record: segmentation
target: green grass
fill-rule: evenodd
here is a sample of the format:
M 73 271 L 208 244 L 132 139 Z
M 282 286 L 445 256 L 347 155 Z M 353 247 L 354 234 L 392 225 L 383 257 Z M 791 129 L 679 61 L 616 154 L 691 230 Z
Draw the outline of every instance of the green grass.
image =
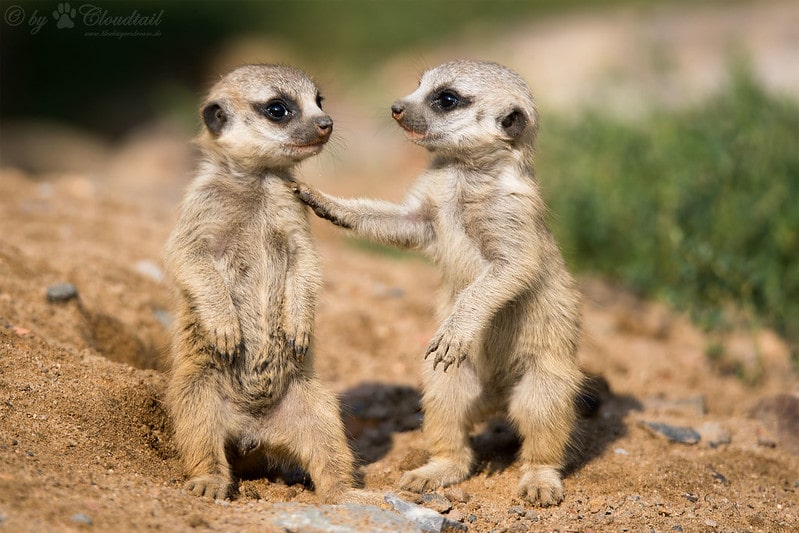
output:
M 675 112 L 657 112 L 636 125 L 593 114 L 571 123 L 555 120 L 544 123 L 537 157 L 540 178 L 551 209 L 553 228 L 569 261 L 579 271 L 601 274 L 622 282 L 645 295 L 661 298 L 680 308 L 689 310 L 707 326 L 719 325 L 728 315 L 724 310 L 733 308 L 753 325 L 768 324 L 792 341 L 795 351 L 799 341 L 799 109 L 796 103 L 764 92 L 745 67 L 733 67 L 730 85 L 721 94 L 696 108 Z

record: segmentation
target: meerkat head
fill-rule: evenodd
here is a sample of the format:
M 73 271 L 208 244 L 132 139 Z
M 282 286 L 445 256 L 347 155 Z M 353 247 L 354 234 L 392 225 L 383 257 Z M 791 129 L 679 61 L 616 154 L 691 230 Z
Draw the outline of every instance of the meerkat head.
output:
M 509 69 L 494 63 L 474 61 L 453 61 L 441 65 L 425 72 L 421 77 L 418 88 L 411 94 L 397 101 L 391 106 L 392 116 L 405 131 L 409 139 L 433 152 L 458 157 L 478 156 L 507 149 L 532 149 L 537 129 L 537 111 L 529 87 L 519 75 Z
M 271 65 L 245 65 L 227 74 L 212 87 L 200 110 L 204 126 L 199 143 L 211 152 L 233 159 L 244 165 L 257 168 L 287 167 L 319 153 L 330 137 L 334 122 L 322 109 L 322 97 L 316 85 L 304 72 L 290 67 Z

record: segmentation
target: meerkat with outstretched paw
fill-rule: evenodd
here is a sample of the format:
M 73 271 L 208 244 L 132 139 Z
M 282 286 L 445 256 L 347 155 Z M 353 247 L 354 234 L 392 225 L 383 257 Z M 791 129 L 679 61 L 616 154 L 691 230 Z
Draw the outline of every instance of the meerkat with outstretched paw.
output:
M 442 291 L 439 309 L 440 326 L 427 347 L 423 372 L 423 429 L 432 457 L 426 465 L 405 473 L 400 482 L 404 489 L 423 491 L 460 482 L 469 476 L 475 465 L 468 434 L 478 420 L 495 411 L 504 411 L 522 438 L 519 495 L 533 503 L 550 506 L 563 500 L 561 474 L 575 421 L 575 399 L 584 378 L 575 361 L 580 331 L 580 296 L 546 221 L 546 209 L 533 169 L 533 153 L 538 123 L 537 112 L 529 87 L 517 73 L 494 63 L 459 61 L 446 63 L 424 73 L 416 91 L 391 105 L 392 116 L 411 140 L 432 152 L 432 163 L 411 189 L 402 205 L 367 199 L 339 199 L 297 183 L 294 192 L 320 216 L 363 237 L 382 243 L 420 250 L 432 258 L 442 272 Z
M 189 476 L 185 487 L 194 494 L 220 499 L 232 496 L 234 466 L 269 461 L 297 463 L 308 472 L 321 499 L 328 502 L 359 500 L 352 486 L 353 458 L 347 443 L 337 401 L 314 374 L 312 363 L 312 337 L 317 295 L 321 286 L 321 274 L 305 205 L 298 201 L 286 183 L 293 181 L 293 168 L 301 161 L 320 152 L 332 133 L 333 121 L 321 108 L 321 96 L 315 84 L 299 69 L 271 65 L 247 65 L 226 74 L 212 87 L 200 110 L 204 126 L 198 141 L 202 156 L 198 173 L 187 191 L 178 220 L 165 248 L 165 264 L 176 291 L 177 311 L 166 402 L 173 421 L 175 443 Z

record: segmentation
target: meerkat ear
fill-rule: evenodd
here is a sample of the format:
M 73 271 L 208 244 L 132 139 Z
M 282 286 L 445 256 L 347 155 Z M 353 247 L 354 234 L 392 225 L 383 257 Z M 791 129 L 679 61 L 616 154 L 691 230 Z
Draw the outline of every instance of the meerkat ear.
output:
M 528 120 L 523 111 L 515 107 L 511 112 L 502 118 L 501 125 L 504 131 L 512 141 L 519 138 L 528 124 Z
M 202 110 L 202 114 L 205 125 L 213 135 L 219 135 L 228 120 L 227 115 L 222 107 L 217 102 L 213 102 L 206 105 Z

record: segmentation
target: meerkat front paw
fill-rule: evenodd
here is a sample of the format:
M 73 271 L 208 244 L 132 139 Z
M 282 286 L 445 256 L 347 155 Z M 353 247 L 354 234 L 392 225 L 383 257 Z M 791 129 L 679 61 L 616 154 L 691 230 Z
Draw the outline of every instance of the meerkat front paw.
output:
M 333 214 L 327 204 L 325 198 L 314 190 L 299 182 L 292 183 L 292 190 L 297 197 L 304 203 L 310 207 L 318 217 L 328 220 L 335 225 L 348 229 L 353 227 L 344 221 L 339 217 Z
M 184 487 L 188 492 L 201 497 L 207 497 L 216 500 L 216 499 L 223 500 L 230 497 L 232 490 L 232 484 L 228 479 L 222 476 L 214 475 L 207 475 L 193 478 L 187 481 Z
M 563 488 L 561 480 L 557 470 L 551 467 L 538 467 L 525 473 L 520 480 L 517 490 L 517 494 L 531 503 L 543 506 L 557 505 L 563 501 Z
M 460 462 L 449 459 L 434 459 L 427 464 L 414 470 L 404 473 L 400 481 L 400 487 L 405 490 L 416 492 L 424 492 L 451 485 L 462 481 L 468 477 L 471 467 L 469 462 Z
M 434 371 L 441 362 L 443 366 L 444 373 L 453 364 L 460 368 L 461 363 L 466 359 L 470 351 L 471 342 L 464 340 L 453 334 L 449 328 L 442 328 L 433 338 L 429 344 L 425 355 L 425 359 L 432 355 L 434 356 L 433 363 Z
M 285 328 L 286 341 L 293 352 L 297 360 L 301 362 L 307 354 L 310 347 L 312 335 L 309 331 L 299 328 Z
M 221 355 L 226 357 L 231 363 L 240 350 L 242 341 L 240 328 L 238 321 L 231 318 L 232 319 L 222 320 L 218 319 L 210 321 L 206 321 L 206 325 L 208 340 Z

